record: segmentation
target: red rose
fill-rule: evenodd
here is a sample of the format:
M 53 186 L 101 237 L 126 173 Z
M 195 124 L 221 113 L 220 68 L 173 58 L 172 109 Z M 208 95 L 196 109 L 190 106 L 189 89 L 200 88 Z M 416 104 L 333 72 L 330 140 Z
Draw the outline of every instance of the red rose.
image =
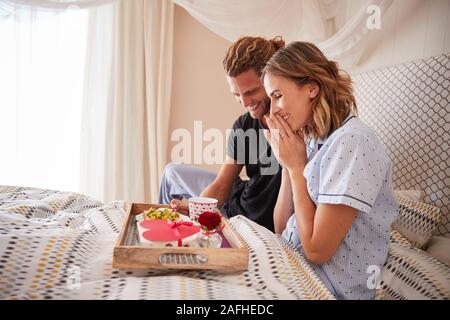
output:
M 216 212 L 203 212 L 203 213 L 199 215 L 198 221 L 202 227 L 206 228 L 209 231 L 216 229 L 221 223 L 221 216 Z

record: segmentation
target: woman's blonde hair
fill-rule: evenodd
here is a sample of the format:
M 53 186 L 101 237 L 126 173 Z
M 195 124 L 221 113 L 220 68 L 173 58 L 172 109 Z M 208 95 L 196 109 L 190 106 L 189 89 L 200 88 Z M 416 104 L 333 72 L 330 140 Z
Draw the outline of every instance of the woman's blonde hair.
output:
M 257 72 L 259 77 L 265 65 L 272 55 L 280 48 L 284 47 L 285 43 L 280 36 L 278 36 L 270 40 L 260 37 L 252 37 L 246 36 L 240 38 L 230 46 L 223 60 L 223 67 L 228 76 L 235 77 L 248 70 L 253 69 Z
M 263 70 L 262 77 L 267 73 L 289 79 L 301 86 L 308 83 L 316 83 L 319 87 L 319 93 L 312 101 L 313 122 L 312 127 L 304 128 L 304 133 L 315 138 L 324 138 L 341 126 L 343 122 L 350 112 L 357 114 L 358 110 L 353 93 L 352 82 L 348 74 L 339 70 L 336 62 L 328 60 L 324 55 L 314 44 L 306 42 L 292 42 L 286 47 L 277 51 L 270 59 Z

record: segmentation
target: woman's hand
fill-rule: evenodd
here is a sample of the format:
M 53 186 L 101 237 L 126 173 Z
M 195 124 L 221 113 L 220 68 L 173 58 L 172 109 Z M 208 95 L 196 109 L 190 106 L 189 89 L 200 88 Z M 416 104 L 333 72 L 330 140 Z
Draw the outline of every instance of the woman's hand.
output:
M 282 167 L 285 168 L 290 172 L 297 169 L 303 170 L 307 163 L 306 145 L 304 139 L 304 137 L 301 131 L 294 132 L 286 121 L 278 114 L 274 114 L 269 117 L 265 115 L 270 132 L 265 129 L 264 133 L 267 140 L 271 146 L 276 158 Z

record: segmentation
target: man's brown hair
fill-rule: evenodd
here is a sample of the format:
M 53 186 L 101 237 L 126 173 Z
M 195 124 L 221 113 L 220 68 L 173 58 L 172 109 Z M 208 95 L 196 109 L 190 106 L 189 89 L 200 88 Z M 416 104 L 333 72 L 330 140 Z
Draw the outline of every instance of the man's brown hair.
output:
M 253 69 L 260 75 L 266 63 L 277 50 L 284 47 L 285 43 L 280 36 L 278 36 L 270 40 L 260 37 L 250 37 L 246 36 L 241 38 L 230 46 L 223 61 L 224 69 L 229 77 L 234 77 L 248 70 Z

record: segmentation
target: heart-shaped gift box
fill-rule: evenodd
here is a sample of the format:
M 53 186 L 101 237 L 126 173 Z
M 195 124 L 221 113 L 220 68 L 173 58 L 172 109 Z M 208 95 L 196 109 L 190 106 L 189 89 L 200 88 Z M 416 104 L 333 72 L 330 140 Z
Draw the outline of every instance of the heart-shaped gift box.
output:
M 150 220 L 145 220 L 139 223 L 141 228 L 146 229 L 146 231 L 142 232 L 142 237 L 148 241 L 155 244 L 159 243 L 163 246 L 167 246 L 167 243 L 171 243 L 175 242 L 178 246 L 182 246 L 183 244 L 182 240 L 189 238 L 194 235 L 201 231 L 199 227 L 188 221 L 173 221 L 162 219 L 152 219 Z

